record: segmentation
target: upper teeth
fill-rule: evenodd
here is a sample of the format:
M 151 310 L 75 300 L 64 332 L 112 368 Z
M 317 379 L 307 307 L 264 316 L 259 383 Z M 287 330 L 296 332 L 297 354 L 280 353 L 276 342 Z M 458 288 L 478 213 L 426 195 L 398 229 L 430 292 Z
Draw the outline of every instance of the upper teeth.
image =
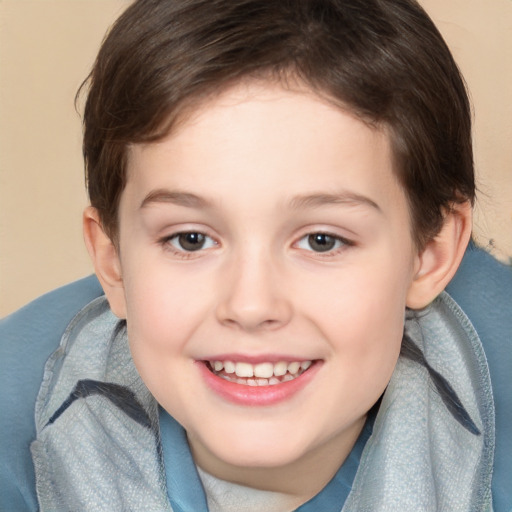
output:
M 249 363 L 243 362 L 221 361 L 217 360 L 210 362 L 211 367 L 217 372 L 223 371 L 228 374 L 236 374 L 236 376 L 244 378 L 250 378 L 255 377 L 268 379 L 272 377 L 279 377 L 289 373 L 293 375 L 297 374 L 301 370 L 303 371 L 311 367 L 312 361 L 292 362 L 286 362 L 282 361 L 277 363 L 265 362 L 253 365 Z

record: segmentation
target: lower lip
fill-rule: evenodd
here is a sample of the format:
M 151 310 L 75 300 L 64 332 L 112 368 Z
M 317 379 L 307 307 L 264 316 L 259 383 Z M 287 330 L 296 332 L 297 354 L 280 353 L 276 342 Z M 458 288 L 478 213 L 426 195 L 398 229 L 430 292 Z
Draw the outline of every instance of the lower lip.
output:
M 201 374 L 208 387 L 223 399 L 238 405 L 249 406 L 268 406 L 277 404 L 290 399 L 305 387 L 313 378 L 319 370 L 321 363 L 317 361 L 306 371 L 294 379 L 289 381 L 278 384 L 265 386 L 252 386 L 240 384 L 226 380 L 216 375 L 208 369 L 207 364 L 201 361 L 197 361 Z

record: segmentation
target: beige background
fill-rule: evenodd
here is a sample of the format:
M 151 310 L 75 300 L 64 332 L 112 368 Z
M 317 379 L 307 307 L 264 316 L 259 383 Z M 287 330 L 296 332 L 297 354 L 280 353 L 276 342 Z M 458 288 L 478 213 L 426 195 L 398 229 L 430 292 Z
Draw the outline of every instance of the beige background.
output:
M 127 4 L 127 0 L 0 0 L 0 316 L 7 314 L 46 291 L 93 272 L 81 236 L 81 212 L 86 203 L 83 182 L 80 142 L 81 124 L 73 103 L 76 90 L 87 74 L 106 29 Z M 422 4 L 431 15 L 446 38 L 469 84 L 475 109 L 475 147 L 480 197 L 475 220 L 475 232 L 481 244 L 490 248 L 501 259 L 508 261 L 512 258 L 512 79 L 512 0 L 422 0 Z

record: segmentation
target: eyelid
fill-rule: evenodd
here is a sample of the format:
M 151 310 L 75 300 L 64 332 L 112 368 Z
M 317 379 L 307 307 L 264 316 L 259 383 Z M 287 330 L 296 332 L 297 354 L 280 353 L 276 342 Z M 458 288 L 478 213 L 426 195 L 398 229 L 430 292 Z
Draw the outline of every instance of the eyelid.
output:
M 198 231 L 186 231 L 180 232 L 175 234 L 168 239 L 168 243 L 170 243 L 176 250 L 186 252 L 198 252 L 216 245 L 215 240 L 211 237 L 205 234 Z M 200 235 L 204 237 L 205 241 L 208 245 L 207 247 L 201 246 L 195 251 L 190 251 L 183 248 L 178 248 L 178 244 L 174 245 L 173 241 L 179 241 L 180 236 L 190 234 Z M 207 239 L 211 242 L 208 244 Z
M 356 245 L 355 241 L 348 238 L 337 233 L 334 233 L 327 229 L 323 229 L 311 229 L 301 235 L 293 245 L 301 250 L 308 252 L 320 257 L 330 257 L 336 255 L 352 246 Z M 307 240 L 312 235 L 324 235 L 333 238 L 342 245 L 325 251 L 316 251 L 311 248 L 309 249 L 301 247 L 297 245 L 304 240 Z
M 158 238 L 157 242 L 164 250 L 169 252 L 174 256 L 184 259 L 188 259 L 198 257 L 206 251 L 214 247 L 219 245 L 218 239 L 210 235 L 203 229 L 196 229 L 192 227 L 186 227 L 174 230 L 174 231 Z M 188 234 L 199 234 L 210 240 L 208 247 L 201 247 L 196 250 L 185 250 L 187 249 L 177 247 L 172 241 L 176 239 L 181 235 Z

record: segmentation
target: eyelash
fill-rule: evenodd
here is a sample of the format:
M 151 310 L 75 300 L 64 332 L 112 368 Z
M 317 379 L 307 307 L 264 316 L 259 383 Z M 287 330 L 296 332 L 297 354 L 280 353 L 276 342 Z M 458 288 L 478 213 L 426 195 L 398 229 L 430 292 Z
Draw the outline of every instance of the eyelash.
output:
M 182 231 L 163 238 L 158 242 L 177 256 L 184 259 L 188 259 L 194 257 L 195 253 L 199 253 L 219 244 L 213 238 L 202 232 L 198 231 Z M 341 252 L 354 245 L 354 242 L 335 234 L 321 231 L 316 231 L 305 234 L 293 245 L 302 250 L 312 253 L 321 257 L 332 257 L 337 255 Z M 202 237 L 204 242 L 201 246 L 196 249 L 187 249 L 183 246 L 183 242 L 179 239 L 186 236 L 192 236 L 200 238 Z M 326 250 L 314 250 L 311 245 L 313 243 L 328 244 L 333 243 L 334 247 L 327 247 Z M 300 245 L 305 241 L 309 245 L 309 249 Z M 173 242 L 175 241 L 181 247 L 177 247 Z M 324 237 L 324 241 L 320 242 L 320 237 Z M 313 237 L 317 238 L 316 242 Z
M 354 242 L 338 235 L 321 231 L 316 231 L 305 234 L 298 242 L 294 243 L 298 248 L 312 253 L 321 257 L 332 257 L 337 255 L 348 248 L 355 245 Z M 299 244 L 304 241 L 311 247 L 312 237 L 325 237 L 330 239 L 336 245 L 323 251 L 316 251 L 312 248 L 308 248 L 300 247 Z
M 165 249 L 170 251 L 174 255 L 184 259 L 188 259 L 194 257 L 195 254 L 201 252 L 202 250 L 210 248 L 218 244 L 213 238 L 202 232 L 198 231 L 182 231 L 162 238 L 159 242 Z M 186 236 L 195 235 L 204 238 L 208 246 L 205 248 L 204 245 L 195 250 L 187 250 L 179 241 L 180 237 Z M 181 248 L 176 247 L 173 242 L 175 239 Z

